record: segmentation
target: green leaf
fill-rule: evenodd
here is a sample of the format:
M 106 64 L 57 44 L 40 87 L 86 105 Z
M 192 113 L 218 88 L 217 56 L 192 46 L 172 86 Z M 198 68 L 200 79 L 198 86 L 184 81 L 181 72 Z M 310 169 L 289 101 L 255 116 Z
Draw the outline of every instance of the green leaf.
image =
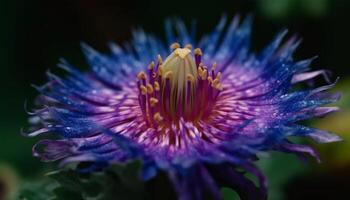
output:
M 49 180 L 45 179 L 37 182 L 30 181 L 23 183 L 18 193 L 13 199 L 16 200 L 50 200 L 54 199 L 54 196 L 53 189 L 59 185 L 51 180 Z
M 23 187 L 19 194 L 17 199 L 25 200 L 78 200 L 82 199 L 93 200 L 103 200 L 116 199 L 120 200 L 139 199 L 150 199 L 146 191 L 145 181 L 144 183 L 139 177 L 140 162 L 132 162 L 122 165 L 114 165 L 100 172 L 96 172 L 88 174 L 83 174 L 71 169 L 56 171 L 47 174 L 45 181 L 33 182 L 28 182 L 25 187 Z
M 238 194 L 232 189 L 227 187 L 223 187 L 222 189 L 221 187 L 221 192 L 224 198 L 224 200 L 240 200 L 240 198 Z

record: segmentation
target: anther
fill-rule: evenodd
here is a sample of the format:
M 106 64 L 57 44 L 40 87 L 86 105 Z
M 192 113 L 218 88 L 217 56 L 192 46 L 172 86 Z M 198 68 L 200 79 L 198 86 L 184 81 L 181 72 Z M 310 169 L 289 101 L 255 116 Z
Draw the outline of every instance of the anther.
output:
M 142 95 L 146 95 L 147 93 L 147 88 L 143 85 L 140 86 L 141 93 Z
M 192 82 L 193 83 L 195 79 L 193 75 L 189 74 L 187 74 L 187 77 L 186 77 L 188 81 Z
M 221 83 L 218 83 L 218 84 L 214 86 L 214 88 L 221 91 L 222 89 L 223 91 L 223 87 Z
M 211 76 L 210 77 L 209 75 L 207 79 L 210 84 L 213 80 Z
M 138 73 L 137 78 L 138 80 L 142 80 L 142 79 L 146 80 L 147 76 L 145 73 L 145 72 L 142 71 Z
M 151 97 L 150 100 L 150 105 L 153 106 L 151 107 L 156 106 L 154 105 L 158 103 L 158 99 L 157 99 L 153 97 Z
M 202 80 L 206 80 L 207 78 L 207 71 L 208 70 L 204 69 L 202 75 L 201 76 Z
M 219 84 L 219 79 L 215 78 L 212 82 L 212 86 L 215 87 Z
M 217 63 L 215 61 L 212 65 L 212 68 L 210 68 L 214 71 L 215 71 L 217 67 Z
M 191 50 L 187 48 L 179 48 L 174 51 L 175 55 L 179 56 L 180 58 L 185 59 L 187 55 L 189 55 L 191 52 Z
M 162 65 L 159 65 L 158 70 L 158 74 L 161 75 L 163 74 L 164 70 Z
M 163 119 L 163 118 L 158 111 L 157 113 L 155 113 L 153 117 L 156 122 L 158 123 L 162 121 Z
M 216 79 L 220 80 L 221 76 L 221 72 L 218 72 L 215 79 Z
M 200 48 L 196 48 L 194 51 L 195 55 L 197 55 L 201 56 L 202 54 L 202 52 Z
M 192 45 L 190 44 L 186 44 L 185 47 L 186 48 L 190 50 L 192 50 Z
M 157 56 L 157 60 L 159 65 L 163 63 L 163 61 L 162 57 L 158 54 Z
M 170 48 L 173 50 L 180 48 L 180 44 L 176 42 L 172 44 L 171 43 Z
M 171 71 L 169 71 L 165 73 L 165 78 L 167 79 L 171 79 L 173 75 L 173 72 Z
M 161 90 L 160 89 L 159 83 L 156 81 L 154 83 L 154 89 L 157 91 Z
M 153 61 L 148 65 L 148 69 L 150 69 L 150 70 L 154 68 L 155 65 Z
M 152 85 L 148 83 L 146 86 L 147 92 L 150 94 L 152 94 L 154 90 Z
M 197 70 L 199 75 L 202 76 L 202 75 L 204 71 L 201 67 L 197 67 L 199 68 Z

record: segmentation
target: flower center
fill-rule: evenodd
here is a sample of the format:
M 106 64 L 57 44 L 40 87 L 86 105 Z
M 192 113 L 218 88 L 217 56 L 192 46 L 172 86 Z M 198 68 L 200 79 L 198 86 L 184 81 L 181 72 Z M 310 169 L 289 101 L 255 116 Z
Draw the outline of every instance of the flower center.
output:
M 166 125 L 177 123 L 181 119 L 193 122 L 207 118 L 210 114 L 213 106 L 220 92 L 223 88 L 220 82 L 221 72 L 215 72 L 217 64 L 213 64 L 210 70 L 201 63 L 202 52 L 198 48 L 194 50 L 194 56 L 190 45 L 186 45 L 185 48 L 181 48 L 177 42 L 170 46 L 174 51 L 163 61 L 159 55 L 156 66 L 153 61 L 148 68 L 148 75 L 142 71 L 137 75 L 139 91 L 139 102 L 145 119 L 150 126 L 156 127 L 161 124 Z

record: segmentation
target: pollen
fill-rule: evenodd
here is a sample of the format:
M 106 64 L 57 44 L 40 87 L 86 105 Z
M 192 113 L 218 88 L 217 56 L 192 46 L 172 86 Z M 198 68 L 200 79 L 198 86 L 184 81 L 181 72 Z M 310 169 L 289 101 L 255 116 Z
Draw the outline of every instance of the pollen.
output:
M 158 74 L 161 75 L 163 74 L 164 70 L 162 65 L 160 63 L 158 69 Z
M 220 80 L 221 76 L 221 72 L 218 72 L 216 76 L 216 79 Z
M 191 82 L 192 83 L 194 83 L 195 79 L 193 76 L 194 75 L 188 74 L 187 76 L 187 80 Z
M 158 63 L 161 64 L 163 63 L 163 60 L 161 56 L 159 55 L 158 54 L 157 59 Z
M 157 113 L 155 113 L 153 117 L 156 122 L 159 123 L 163 120 L 163 118 L 158 111 Z
M 180 48 L 180 44 L 178 43 L 174 43 L 169 47 L 173 50 Z
M 214 86 L 214 87 L 218 85 L 219 83 L 219 79 L 216 78 L 216 80 L 215 78 L 212 82 L 212 86 Z
M 217 63 L 215 61 L 212 65 L 212 69 L 211 67 L 212 71 L 216 70 L 217 66 Z
M 206 80 L 207 78 L 207 71 L 208 70 L 204 69 L 201 75 L 200 75 L 202 80 Z
M 159 83 L 156 81 L 154 83 L 154 89 L 157 91 L 161 90 L 160 89 Z
M 154 106 L 158 103 L 158 99 L 157 99 L 153 97 L 151 98 L 150 99 L 150 105 L 153 107 Z
M 200 48 L 196 48 L 194 51 L 195 55 L 197 55 L 201 56 L 202 54 L 202 52 Z
M 147 88 L 143 85 L 140 86 L 141 93 L 142 95 L 146 95 L 147 93 Z
M 192 48 L 193 48 L 191 44 L 186 44 L 185 47 L 186 48 L 190 50 L 192 50 Z
M 150 70 L 154 68 L 155 64 L 153 61 L 149 64 L 148 69 L 150 69 Z
M 169 72 L 166 72 L 164 76 L 166 80 L 167 79 L 172 79 L 173 75 L 173 72 L 171 71 L 167 71 Z
M 141 79 L 146 80 L 147 74 L 146 76 L 145 72 L 142 71 L 138 73 L 137 78 L 139 80 L 143 80 Z
M 187 48 L 177 48 L 174 52 L 176 55 L 183 59 L 185 59 L 191 52 L 191 50 Z
M 152 85 L 148 83 L 146 86 L 148 94 L 152 94 L 154 90 Z

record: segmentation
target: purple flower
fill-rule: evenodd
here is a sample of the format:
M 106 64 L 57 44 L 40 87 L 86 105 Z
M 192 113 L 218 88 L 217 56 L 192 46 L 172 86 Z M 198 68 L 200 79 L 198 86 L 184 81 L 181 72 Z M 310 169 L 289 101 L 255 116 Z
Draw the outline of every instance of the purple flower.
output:
M 157 38 L 140 30 L 135 30 L 133 41 L 122 46 L 111 44 L 111 54 L 107 55 L 98 52 L 85 44 L 81 46 L 92 70 L 83 73 L 62 59 L 59 66 L 68 72 L 68 76 L 64 78 L 48 73 L 50 81 L 46 84 L 37 88 L 41 94 L 38 99 L 38 108 L 31 113 L 31 120 L 34 125 L 28 136 L 35 136 L 47 133 L 53 133 L 59 139 L 47 139 L 39 141 L 33 148 L 33 154 L 43 161 L 59 161 L 63 165 L 74 162 L 90 163 L 83 171 L 92 171 L 114 163 L 121 163 L 136 159 L 142 160 L 142 177 L 146 180 L 153 178 L 159 170 L 167 173 L 180 199 L 202 199 L 204 191 L 216 199 L 222 199 L 218 183 L 234 188 L 244 199 L 266 199 L 266 182 L 264 176 L 252 163 L 258 159 L 257 153 L 274 150 L 302 155 L 308 154 L 320 159 L 310 146 L 295 144 L 287 139 L 291 136 L 309 137 L 320 143 L 339 141 L 339 137 L 330 133 L 298 124 L 302 120 L 323 116 L 338 109 L 334 107 L 320 107 L 338 100 L 341 94 L 327 92 L 334 84 L 312 89 L 296 90 L 293 86 L 298 83 L 307 82 L 320 74 L 328 78 L 326 70 L 313 71 L 309 72 L 309 66 L 313 59 L 294 61 L 291 56 L 300 42 L 295 36 L 283 42 L 286 31 L 280 32 L 264 50 L 256 55 L 250 52 L 251 18 L 246 18 L 241 24 L 238 15 L 228 24 L 225 16 L 211 33 L 196 40 L 194 31 L 189 33 L 182 21 L 167 21 L 166 28 L 168 43 L 163 43 Z M 252 173 L 259 179 L 258 186 L 244 176 L 244 172 Z

